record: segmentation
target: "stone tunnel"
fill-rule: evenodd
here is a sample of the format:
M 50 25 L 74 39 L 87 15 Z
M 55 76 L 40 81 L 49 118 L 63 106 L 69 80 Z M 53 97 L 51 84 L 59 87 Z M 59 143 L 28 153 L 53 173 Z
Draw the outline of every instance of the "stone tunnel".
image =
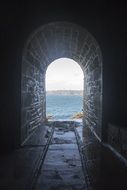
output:
M 83 4 L 78 2 L 74 2 L 70 6 L 63 1 L 58 3 L 45 1 L 40 4 L 31 2 L 19 3 L 1 3 L 0 11 L 1 41 L 0 45 L 1 65 L 0 69 L 1 75 L 1 112 L 0 135 L 0 189 L 4 190 L 8 189 L 19 190 L 39 190 L 45 188 L 53 190 L 54 187 L 48 188 L 44 186 L 45 182 L 49 185 L 54 176 L 58 178 L 58 183 L 62 181 L 62 174 L 70 184 L 70 178 L 73 177 L 72 182 L 78 184 L 81 179 L 79 186 L 72 184 L 69 187 L 65 184 L 57 189 L 64 190 L 68 189 L 72 190 L 81 189 L 86 190 L 127 189 L 127 119 L 126 115 L 127 101 L 127 90 L 126 88 L 127 76 L 126 72 L 127 68 L 127 36 L 126 17 L 127 19 L 126 5 L 117 3 L 103 4 L 96 2 Z M 77 62 L 80 66 L 84 74 L 83 105 L 83 114 L 82 133 L 79 133 L 78 128 L 74 129 L 71 122 L 69 132 L 67 128 L 67 133 L 72 135 L 74 139 L 70 144 L 70 139 L 66 139 L 69 143 L 64 145 L 59 143 L 64 141 L 61 138 L 58 145 L 55 141 L 59 137 L 65 136 L 65 131 L 60 133 L 57 127 L 57 121 L 54 125 L 56 129 L 52 140 L 47 134 L 53 135 L 53 126 L 46 123 L 46 100 L 45 77 L 48 66 L 57 58 L 70 58 Z M 53 158 L 57 160 L 61 157 L 58 163 L 65 162 L 62 166 L 63 170 L 54 163 L 50 166 L 55 168 L 55 172 L 52 177 L 53 169 L 46 173 Z M 81 186 L 82 178 L 86 186 Z M 40 179 L 44 170 L 44 178 Z M 65 158 L 68 154 L 70 158 Z M 77 168 L 74 172 L 73 168 Z
M 98 44 L 92 35 L 85 29 L 77 25 L 71 23 L 63 22 L 58 22 L 45 25 L 35 31 L 29 38 L 26 44 L 23 52 L 22 65 L 22 108 L 21 112 L 22 116 L 21 133 L 21 143 L 25 140 L 31 132 L 43 122 L 45 121 L 46 117 L 46 103 L 45 80 L 45 76 L 48 65 L 56 59 L 64 57 L 72 59 L 76 61 L 81 67 L 83 71 L 84 75 L 84 97 L 83 104 L 85 116 L 84 121 L 86 126 L 90 127 L 90 130 L 94 131 L 100 140 L 102 139 L 101 126 L 102 128 L 102 63 L 102 58 L 101 51 Z

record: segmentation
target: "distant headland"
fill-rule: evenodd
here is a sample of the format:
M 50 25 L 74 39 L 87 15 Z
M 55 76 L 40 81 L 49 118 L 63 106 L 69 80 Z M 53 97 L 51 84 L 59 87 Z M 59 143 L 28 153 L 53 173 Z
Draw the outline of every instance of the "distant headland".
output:
M 52 90 L 50 91 L 46 91 L 46 94 L 49 95 L 81 95 L 82 96 L 83 95 L 83 91 L 81 90 Z

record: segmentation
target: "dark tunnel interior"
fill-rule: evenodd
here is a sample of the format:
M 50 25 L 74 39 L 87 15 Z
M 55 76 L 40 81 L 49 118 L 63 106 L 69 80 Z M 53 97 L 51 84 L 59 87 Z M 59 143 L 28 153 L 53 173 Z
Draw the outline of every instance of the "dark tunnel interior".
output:
M 0 2 L 0 31 L 1 35 L 0 42 L 1 49 L 0 53 L 1 57 L 1 111 L 0 138 L 0 189 L 37 190 L 43 189 L 46 190 L 64 190 L 68 189 L 72 190 L 91 189 L 99 190 L 106 189 L 127 189 L 127 184 L 126 180 L 127 174 L 127 119 L 126 115 L 127 99 L 127 90 L 126 86 L 127 78 L 127 24 L 126 26 L 127 19 L 126 4 L 115 2 L 84 2 L 80 1 L 70 3 L 65 1 L 57 2 L 42 1 L 42 3 L 25 1 L 27 2 L 4 3 Z M 62 121 L 50 122 L 46 121 L 46 100 L 45 77 L 46 71 L 51 62 L 62 57 L 70 58 L 77 62 L 81 67 L 84 73 L 83 102 L 83 116 L 82 123 Z

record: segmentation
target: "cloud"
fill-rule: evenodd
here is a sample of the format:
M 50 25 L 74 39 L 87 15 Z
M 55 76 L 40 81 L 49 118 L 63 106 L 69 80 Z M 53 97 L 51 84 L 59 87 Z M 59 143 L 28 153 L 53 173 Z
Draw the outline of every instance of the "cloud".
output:
M 79 65 L 74 61 L 70 59 L 65 58 L 61 58 L 53 62 L 48 68 L 46 74 L 46 87 L 47 91 L 49 88 L 50 90 L 57 89 L 70 89 L 68 90 L 75 89 L 82 89 L 83 83 L 83 73 Z

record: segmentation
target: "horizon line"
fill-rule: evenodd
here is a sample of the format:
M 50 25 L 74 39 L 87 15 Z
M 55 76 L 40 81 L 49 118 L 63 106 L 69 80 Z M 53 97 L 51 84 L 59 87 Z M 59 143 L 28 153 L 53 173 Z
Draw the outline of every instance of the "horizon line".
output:
M 84 91 L 81 89 L 82 90 L 72 89 L 74 90 L 70 89 L 65 89 L 61 90 L 60 88 L 60 90 L 58 89 L 56 90 L 45 90 L 48 91 Z

